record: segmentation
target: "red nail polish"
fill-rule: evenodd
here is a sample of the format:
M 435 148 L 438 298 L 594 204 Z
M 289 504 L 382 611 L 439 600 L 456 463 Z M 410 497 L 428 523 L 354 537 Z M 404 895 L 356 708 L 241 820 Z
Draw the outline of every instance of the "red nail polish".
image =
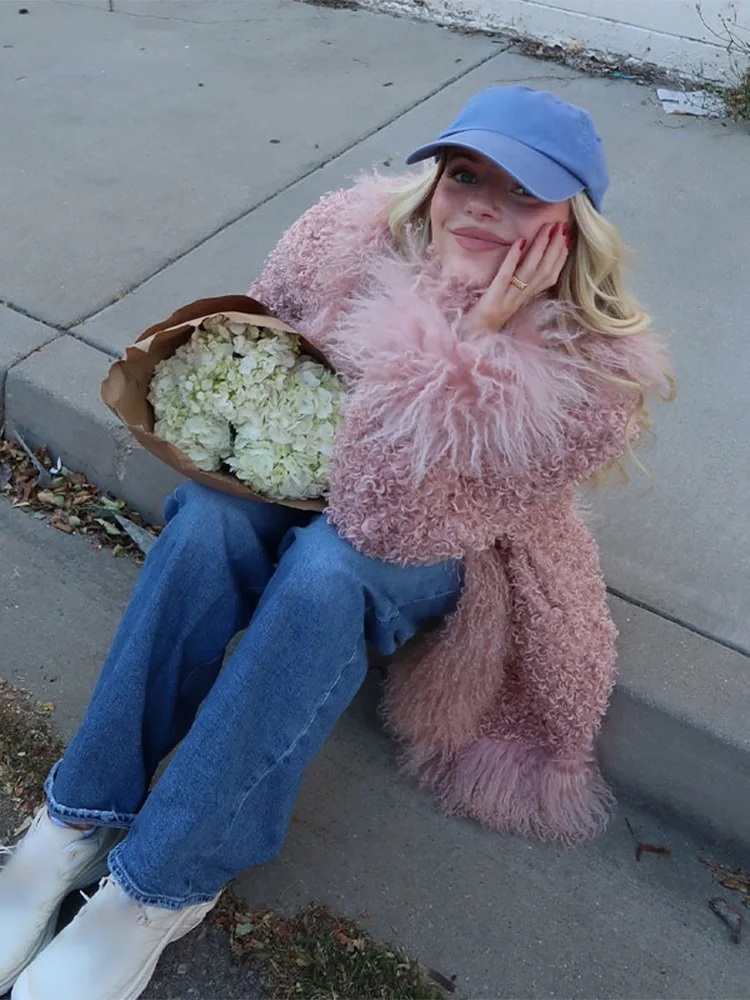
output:
M 527 244 L 527 240 L 523 239 L 520 246 L 520 250 L 522 251 L 525 249 Z
M 556 236 L 559 229 L 560 223 L 558 222 L 553 225 L 550 231 L 550 239 L 555 237 Z
M 568 223 L 564 223 L 562 229 L 562 233 L 567 239 L 569 232 L 569 227 Z

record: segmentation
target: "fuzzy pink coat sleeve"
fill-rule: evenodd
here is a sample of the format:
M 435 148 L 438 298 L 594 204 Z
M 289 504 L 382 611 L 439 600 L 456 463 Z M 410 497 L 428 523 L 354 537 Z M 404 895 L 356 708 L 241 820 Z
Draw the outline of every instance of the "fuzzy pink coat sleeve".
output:
M 322 307 L 320 264 L 320 258 L 330 244 L 338 228 L 338 220 L 351 197 L 351 191 L 338 191 L 325 195 L 286 230 L 266 260 L 261 274 L 252 285 L 248 294 L 261 302 L 275 314 L 290 325 L 298 327 Z
M 365 290 L 371 261 L 391 249 L 387 222 L 388 193 L 384 183 L 376 177 L 364 176 L 352 187 L 325 195 L 284 232 L 265 262 L 262 274 L 253 284 L 248 294 L 260 301 L 278 317 L 297 329 L 326 354 L 336 369 L 346 369 L 348 355 L 346 344 L 341 351 L 330 341 L 332 332 L 357 295 Z
M 330 478 L 329 516 L 348 540 L 371 556 L 393 561 L 436 561 L 490 548 L 546 499 L 570 484 L 580 482 L 622 454 L 627 447 L 626 430 L 637 405 L 637 394 L 593 376 L 559 344 L 546 341 L 544 310 L 522 315 L 502 333 L 486 333 L 465 341 L 458 333 L 457 323 L 434 298 L 420 295 L 418 288 L 396 287 L 380 298 L 358 302 L 337 335 L 350 344 L 350 359 L 356 373 L 343 427 L 338 436 Z M 663 387 L 664 356 L 658 345 L 646 335 L 614 341 L 590 335 L 592 359 L 608 374 L 636 377 L 647 387 Z

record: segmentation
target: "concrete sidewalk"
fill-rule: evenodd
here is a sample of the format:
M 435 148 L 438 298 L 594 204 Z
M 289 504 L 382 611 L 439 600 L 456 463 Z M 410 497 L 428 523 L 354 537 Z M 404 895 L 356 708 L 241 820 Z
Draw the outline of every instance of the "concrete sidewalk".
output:
M 607 770 L 620 786 L 712 833 L 747 843 L 750 838 L 750 742 L 747 731 L 750 576 L 747 571 L 750 419 L 743 390 L 750 359 L 748 130 L 728 123 L 665 117 L 651 88 L 619 80 L 589 79 L 567 69 L 519 57 L 492 40 L 371 13 L 317 7 L 288 0 L 129 2 L 46 2 L 30 2 L 25 17 L 11 4 L 1 4 L 0 129 L 13 139 L 0 148 L 0 181 L 12 195 L 0 237 L 0 379 L 5 378 L 6 434 L 17 430 L 154 517 L 176 477 L 136 446 L 98 400 L 99 384 L 110 362 L 142 329 L 200 295 L 245 291 L 282 230 L 322 193 L 346 183 L 361 169 L 396 170 L 410 148 L 435 134 L 468 96 L 490 83 L 522 81 L 555 91 L 592 111 L 607 144 L 614 183 L 606 206 L 639 254 L 636 287 L 670 341 L 682 390 L 676 405 L 656 409 L 658 444 L 643 455 L 655 477 L 599 496 L 593 516 L 621 634 L 621 682 L 601 747 Z

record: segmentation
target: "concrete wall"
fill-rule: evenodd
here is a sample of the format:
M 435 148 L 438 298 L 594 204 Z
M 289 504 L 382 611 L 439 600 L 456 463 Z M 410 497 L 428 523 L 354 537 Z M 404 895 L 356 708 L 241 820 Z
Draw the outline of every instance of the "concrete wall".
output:
M 712 34 L 712 30 L 725 37 L 721 19 L 736 23 L 735 33 L 750 48 L 750 0 L 701 0 L 704 24 L 696 9 L 695 0 L 359 0 L 361 6 L 450 25 L 495 31 L 507 31 L 548 43 L 581 44 L 586 50 L 628 55 L 695 78 L 723 82 L 732 81 L 733 61 L 726 44 Z M 747 54 L 738 54 L 738 64 L 743 71 L 750 63 Z

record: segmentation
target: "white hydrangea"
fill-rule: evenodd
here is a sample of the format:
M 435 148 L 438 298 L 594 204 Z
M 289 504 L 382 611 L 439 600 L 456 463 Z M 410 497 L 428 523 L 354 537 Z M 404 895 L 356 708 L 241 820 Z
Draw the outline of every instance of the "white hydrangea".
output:
M 230 322 L 225 316 L 210 317 L 173 356 L 156 365 L 148 395 L 155 412 L 154 433 L 183 450 L 201 470 L 216 471 L 224 465 L 253 490 L 274 499 L 300 499 L 320 496 L 325 490 L 336 431 L 340 423 L 343 386 L 336 374 L 301 353 L 298 336 L 247 324 Z

